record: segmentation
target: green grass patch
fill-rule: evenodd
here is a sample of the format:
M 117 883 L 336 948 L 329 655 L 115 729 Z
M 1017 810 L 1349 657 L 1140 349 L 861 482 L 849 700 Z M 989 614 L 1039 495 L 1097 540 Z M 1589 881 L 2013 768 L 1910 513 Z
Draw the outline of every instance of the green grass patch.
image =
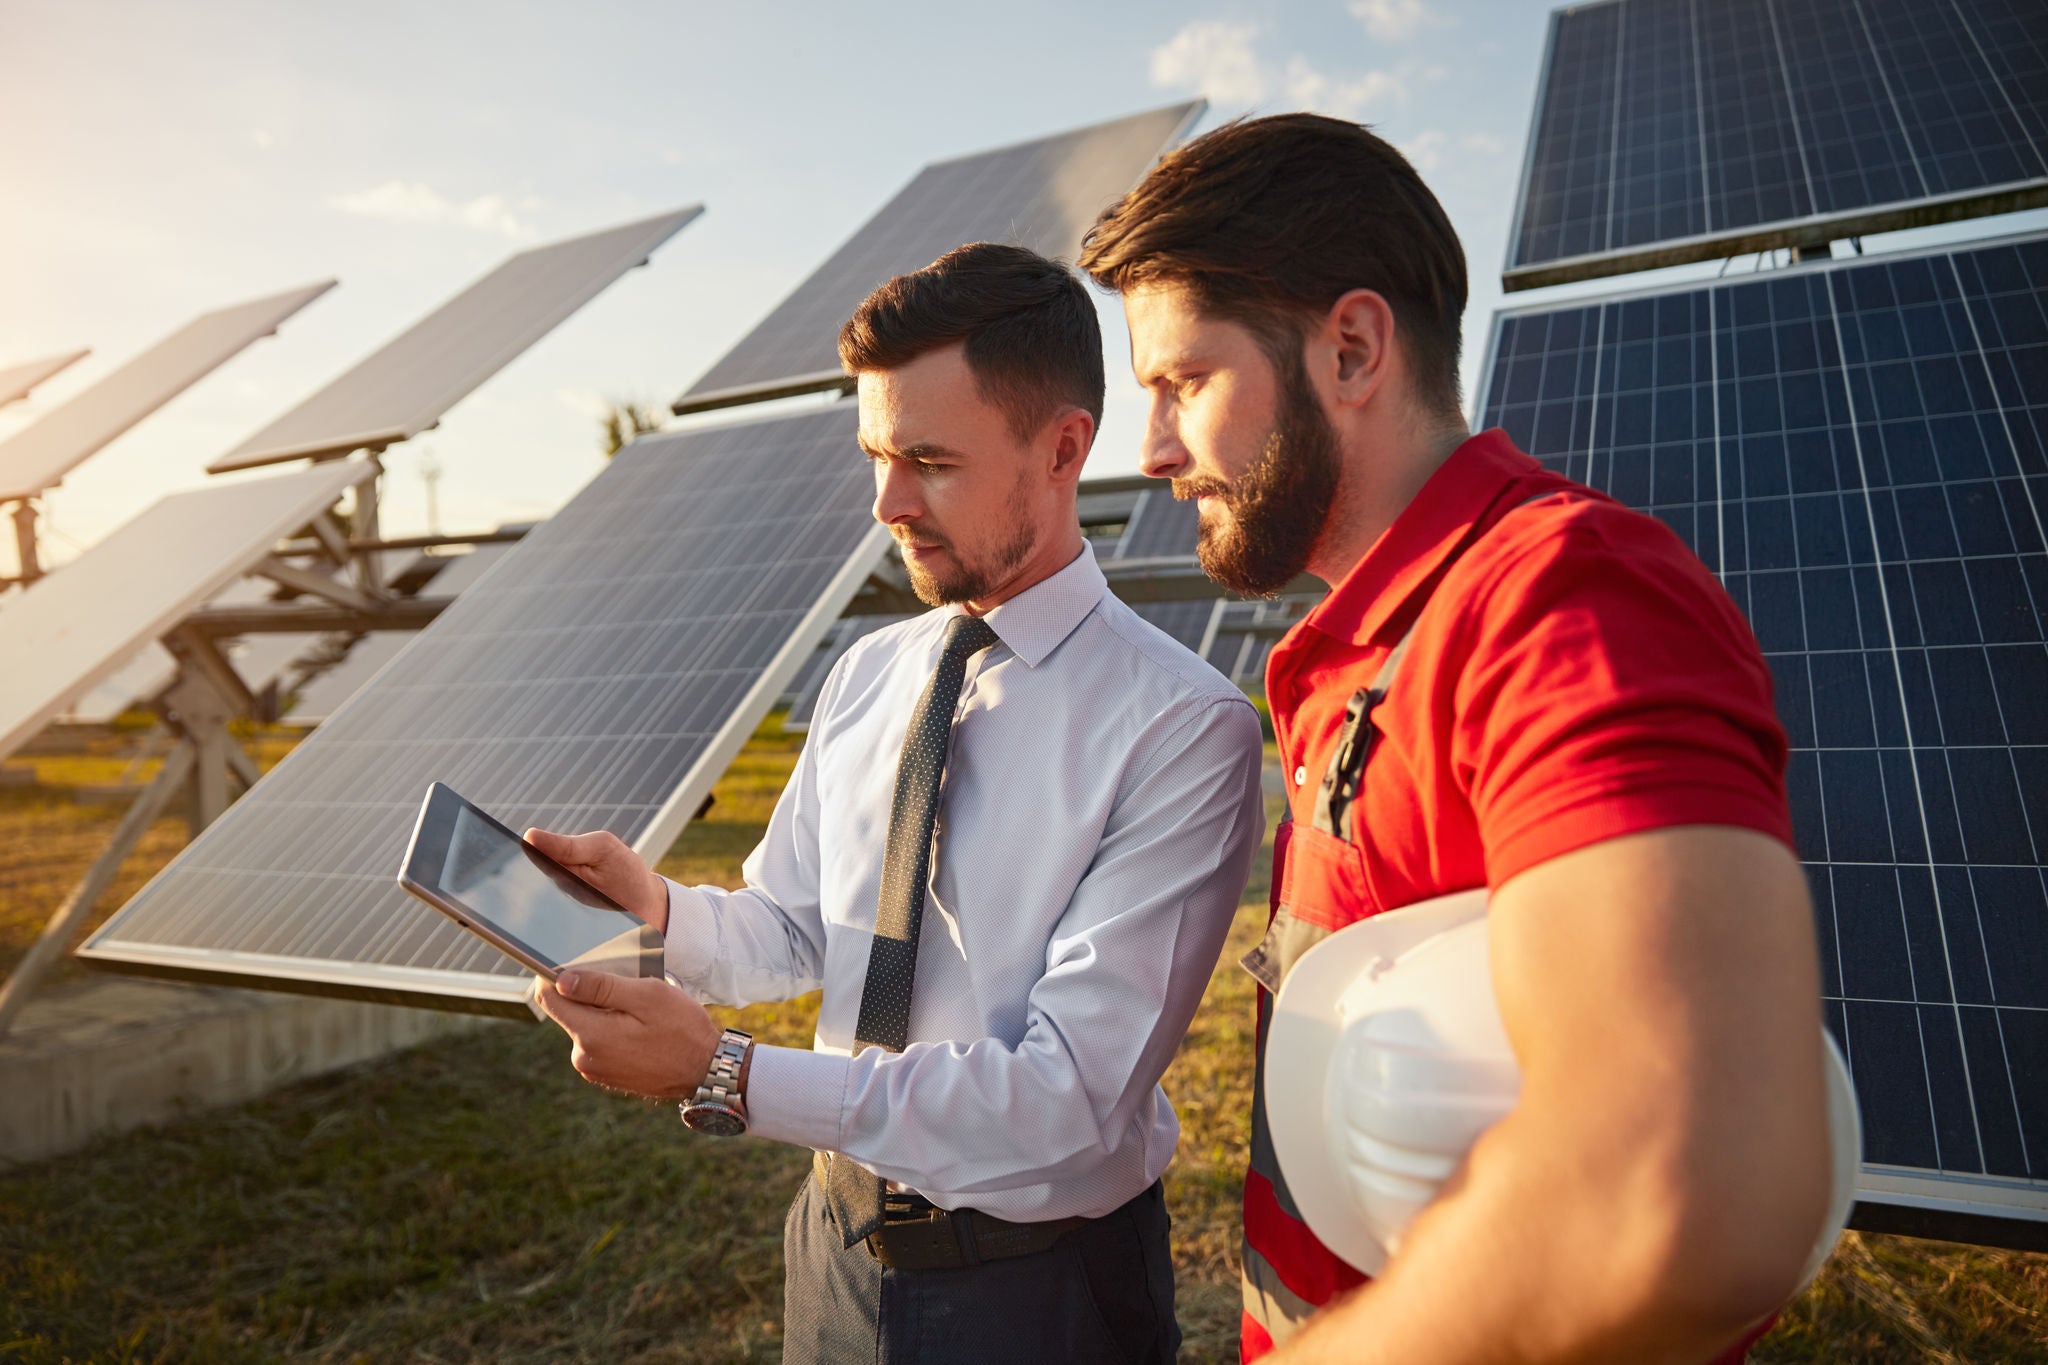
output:
M 782 1214 L 807 1169 L 809 1154 L 765 1142 L 700 1140 L 684 1132 L 672 1107 L 597 1092 L 572 1073 L 566 1041 L 553 1027 L 498 1024 L 229 1109 L 102 1141 L 84 1152 L 0 1177 L 0 1359 L 24 1362 L 512 1362 L 769 1361 L 779 1358 Z M 2048 1361 L 2048 1257 L 1849 1233 L 1826 1273 L 1753 1355 L 1759 1361 Z M 1264 927 L 1265 868 L 1260 866 L 1196 1020 L 1165 1081 L 1185 1129 L 1168 1181 L 1187 1362 L 1235 1359 L 1238 1198 L 1251 1098 L 1251 979 L 1233 964 Z M 661 866 L 672 875 L 734 886 L 800 747 L 771 716 L 717 787 L 708 817 L 691 825 Z M 82 870 L 89 838 L 29 859 L 20 836 L 87 818 L 47 792 L 0 794 L 1 880 L 28 861 L 41 870 L 20 880 L 58 883 Z M 814 1000 L 729 1013 L 768 1041 L 804 1045 L 814 1025 Z M 135 858 L 137 880 L 168 857 L 182 837 L 169 834 Z M 0 944 L 21 932 L 19 915 L 0 922 Z

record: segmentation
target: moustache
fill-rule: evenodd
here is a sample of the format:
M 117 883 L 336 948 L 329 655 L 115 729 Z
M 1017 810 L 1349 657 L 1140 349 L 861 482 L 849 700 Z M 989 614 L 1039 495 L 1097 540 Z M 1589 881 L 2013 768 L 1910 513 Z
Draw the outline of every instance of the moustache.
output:
M 920 535 L 914 531 L 891 528 L 892 537 L 902 549 L 918 549 L 947 548 L 947 542 L 942 538 Z
M 1171 494 L 1178 501 L 1189 501 L 1205 496 L 1214 496 L 1228 501 L 1234 492 L 1230 484 L 1216 478 L 1191 478 L 1171 480 Z

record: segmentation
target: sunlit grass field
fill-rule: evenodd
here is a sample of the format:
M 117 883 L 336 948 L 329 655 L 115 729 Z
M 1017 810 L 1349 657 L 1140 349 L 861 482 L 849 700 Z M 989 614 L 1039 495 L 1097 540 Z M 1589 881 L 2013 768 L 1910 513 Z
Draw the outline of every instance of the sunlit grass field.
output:
M 550 1027 L 506 1023 L 282 1091 L 255 1103 L 100 1142 L 82 1153 L 0 1176 L 0 1359 L 27 1362 L 487 1362 L 766 1361 L 778 1359 L 781 1215 L 808 1167 L 808 1154 L 762 1142 L 697 1140 L 682 1129 L 672 1108 L 593 1091 L 569 1070 L 565 1039 Z M 2048 1361 L 2048 1257 L 1849 1233 L 1823 1276 L 1752 1355 L 1755 1361 Z M 1237 1198 L 1251 1100 L 1251 979 L 1234 965 L 1264 925 L 1265 877 L 1260 869 L 1197 1019 L 1165 1081 L 1185 1125 L 1180 1152 L 1168 1175 L 1187 1362 L 1235 1359 Z M 37 768 L 38 786 L 0 790 L 0 971 L 10 968 L 113 826 L 115 810 L 72 803 L 63 787 L 121 780 L 134 737 L 110 736 L 83 753 L 9 761 Z M 772 715 L 720 783 L 709 817 L 690 826 L 661 867 L 676 877 L 734 886 L 798 751 Z M 772 1042 L 807 1043 L 813 1006 L 796 1002 L 733 1013 L 736 1022 Z M 116 906 L 183 843 L 183 823 L 168 818 L 153 829 L 106 904 Z M 290 746 L 286 732 L 263 732 L 253 743 L 266 767 Z

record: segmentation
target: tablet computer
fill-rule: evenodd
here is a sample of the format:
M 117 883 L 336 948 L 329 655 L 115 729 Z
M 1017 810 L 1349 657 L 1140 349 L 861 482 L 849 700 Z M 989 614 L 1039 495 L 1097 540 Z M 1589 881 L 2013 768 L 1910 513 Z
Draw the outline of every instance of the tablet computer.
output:
M 428 788 L 398 879 L 405 889 L 550 982 L 571 967 L 635 977 L 659 977 L 665 968 L 661 933 L 534 847 L 448 785 L 437 782 Z

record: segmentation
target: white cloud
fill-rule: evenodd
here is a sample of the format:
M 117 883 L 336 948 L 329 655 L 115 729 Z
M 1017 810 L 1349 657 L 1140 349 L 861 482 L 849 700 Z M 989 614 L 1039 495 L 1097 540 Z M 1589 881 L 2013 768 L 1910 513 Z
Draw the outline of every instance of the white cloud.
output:
M 266 151 L 271 150 L 276 146 L 277 140 L 274 134 L 270 130 L 258 128 L 250 131 L 250 140 L 257 149 Z
M 1390 105 L 1407 106 L 1417 83 L 1442 79 L 1446 68 L 1411 58 L 1390 69 L 1374 69 L 1352 78 L 1325 72 L 1299 52 L 1277 64 L 1263 59 L 1256 48 L 1263 29 L 1258 24 L 1200 19 L 1188 24 L 1151 54 L 1150 77 L 1156 87 L 1199 93 L 1232 110 L 1264 104 L 1270 94 L 1287 108 L 1308 109 L 1355 121 Z
M 1464 161 L 1498 158 L 1504 154 L 1505 148 L 1499 139 L 1484 133 L 1468 133 L 1454 138 L 1443 130 L 1428 129 L 1420 132 L 1398 144 L 1398 148 L 1420 172 L 1433 172 L 1443 164 L 1446 153 L 1455 150 Z
M 1448 135 L 1440 130 L 1425 130 L 1397 144 L 1397 148 L 1419 172 L 1427 173 L 1435 170 L 1441 165 L 1442 153 L 1449 140 Z
M 488 194 L 462 202 L 452 200 L 421 182 L 391 180 L 359 193 L 330 196 L 328 204 L 352 215 L 406 221 L 454 224 L 516 238 L 528 235 L 531 229 L 517 215 L 513 201 L 503 195 Z M 533 201 L 523 201 L 529 208 Z
M 1332 79 L 1313 67 L 1304 56 L 1289 57 L 1282 86 L 1292 106 L 1357 121 L 1372 107 L 1393 103 L 1404 105 L 1408 102 L 1412 76 L 1407 64 L 1393 71 L 1373 70 L 1354 80 Z
M 1351 13 L 1362 22 L 1370 35 L 1383 42 L 1399 42 L 1411 37 L 1421 28 L 1443 22 L 1429 11 L 1423 0 L 1351 0 L 1348 7 Z
M 1187 25 L 1150 55 L 1150 77 L 1154 86 L 1193 90 L 1223 105 L 1254 105 L 1264 98 L 1268 84 L 1254 45 L 1261 28 L 1255 24 L 1200 19 Z

